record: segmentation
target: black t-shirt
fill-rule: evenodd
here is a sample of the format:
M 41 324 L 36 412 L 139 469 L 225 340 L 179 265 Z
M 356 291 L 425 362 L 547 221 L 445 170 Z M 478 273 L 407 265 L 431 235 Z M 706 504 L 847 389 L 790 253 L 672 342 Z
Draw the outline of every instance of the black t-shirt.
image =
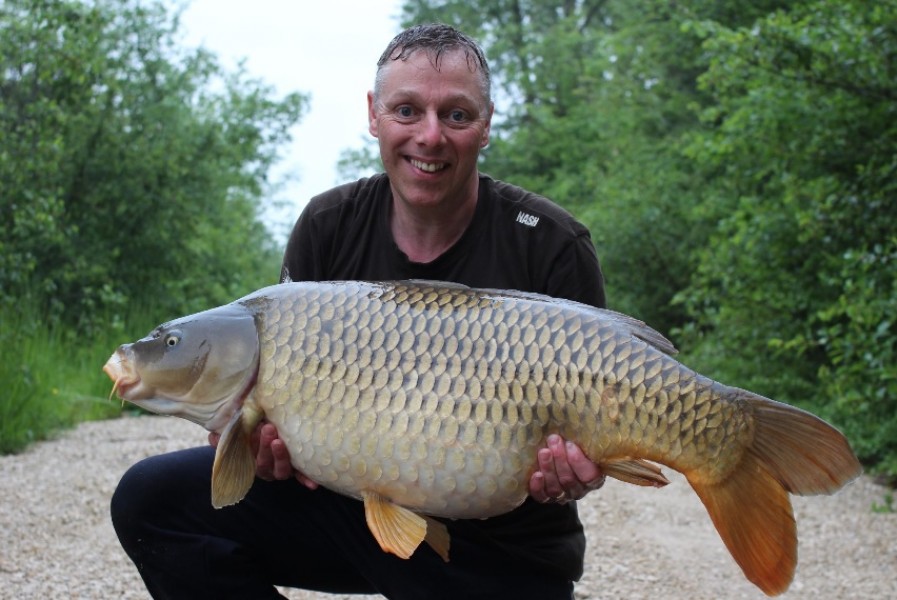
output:
M 334 188 L 312 199 L 296 223 L 286 249 L 282 269 L 282 281 L 368 280 L 373 281 L 416 279 L 451 281 L 474 287 L 514 289 L 578 301 L 600 307 L 605 307 L 603 279 L 588 230 L 563 209 L 543 197 L 480 174 L 478 203 L 471 224 L 452 247 L 430 263 L 411 262 L 394 242 L 389 224 L 392 195 L 387 175 L 381 174 Z M 522 568 L 537 568 L 574 581 L 582 575 L 585 541 L 574 503 L 541 505 L 530 499 L 509 514 L 484 520 L 447 521 L 452 536 L 465 535 L 482 544 L 495 545 L 497 554 Z

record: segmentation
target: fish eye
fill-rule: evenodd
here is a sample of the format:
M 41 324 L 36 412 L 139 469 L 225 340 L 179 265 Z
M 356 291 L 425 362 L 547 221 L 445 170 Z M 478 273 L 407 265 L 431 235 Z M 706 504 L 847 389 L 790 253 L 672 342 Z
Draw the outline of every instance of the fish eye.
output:
M 167 347 L 174 347 L 179 343 L 181 338 L 179 334 L 171 333 L 165 337 L 164 342 Z

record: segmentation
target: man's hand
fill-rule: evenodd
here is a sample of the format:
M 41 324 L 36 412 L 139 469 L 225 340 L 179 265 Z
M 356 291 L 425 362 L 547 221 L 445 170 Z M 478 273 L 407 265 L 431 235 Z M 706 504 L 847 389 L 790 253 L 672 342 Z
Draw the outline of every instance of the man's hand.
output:
M 575 443 L 563 440 L 559 435 L 551 434 L 547 440 L 547 446 L 538 451 L 538 469 L 532 476 L 530 482 L 530 495 L 537 501 L 543 503 L 554 502 L 563 504 L 571 500 L 581 499 L 590 491 L 600 488 L 605 483 L 605 477 L 599 466 L 589 459 Z
M 571 442 L 567 442 L 557 435 L 550 435 L 547 441 L 547 447 L 538 450 L 538 469 L 530 479 L 530 493 L 534 499 L 542 503 L 553 502 L 561 503 L 582 498 L 590 491 L 600 488 L 604 484 L 605 478 L 599 467 L 584 455 L 580 448 Z M 316 489 L 320 485 L 292 467 L 285 443 L 279 438 L 275 427 L 269 423 L 262 423 L 254 432 L 252 438 L 253 450 L 256 454 L 257 476 L 268 481 L 294 478 L 310 489 Z M 209 441 L 213 446 L 217 446 L 220 436 L 210 432 Z
M 256 455 L 256 477 L 267 481 L 282 480 L 294 478 L 312 491 L 320 485 L 292 467 L 288 450 L 285 443 L 279 437 L 276 429 L 271 423 L 262 423 L 254 431 L 251 440 L 253 451 Z M 217 447 L 220 437 L 218 433 L 209 433 L 209 441 L 211 445 Z

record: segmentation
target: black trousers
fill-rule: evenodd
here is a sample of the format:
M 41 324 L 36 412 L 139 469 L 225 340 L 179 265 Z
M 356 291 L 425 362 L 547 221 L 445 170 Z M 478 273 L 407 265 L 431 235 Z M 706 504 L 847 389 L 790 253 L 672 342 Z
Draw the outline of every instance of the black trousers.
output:
M 265 482 L 257 479 L 246 498 L 236 505 L 216 510 L 210 504 L 210 479 L 214 448 L 202 447 L 148 458 L 131 467 L 124 475 L 112 499 L 112 521 L 123 548 L 136 565 L 152 597 L 158 599 L 253 599 L 282 598 L 273 585 L 340 593 L 378 593 L 392 599 L 486 598 L 523 600 L 529 598 L 571 600 L 573 583 L 504 562 L 494 549 L 451 529 L 451 562 L 445 563 L 424 543 L 408 561 L 382 551 L 367 528 L 362 503 L 321 488 L 311 491 L 295 481 Z

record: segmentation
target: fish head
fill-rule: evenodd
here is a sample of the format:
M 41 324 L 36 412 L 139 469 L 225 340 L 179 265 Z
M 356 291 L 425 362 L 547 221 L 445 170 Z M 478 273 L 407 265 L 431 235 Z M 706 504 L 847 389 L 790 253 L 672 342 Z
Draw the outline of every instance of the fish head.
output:
M 211 431 L 220 431 L 254 387 L 258 373 L 259 347 L 258 333 L 253 315 L 243 306 L 230 304 L 161 324 L 139 341 L 120 346 L 107 361 L 103 370 L 115 382 L 113 390 L 122 399 L 155 413 L 181 417 L 199 424 Z

